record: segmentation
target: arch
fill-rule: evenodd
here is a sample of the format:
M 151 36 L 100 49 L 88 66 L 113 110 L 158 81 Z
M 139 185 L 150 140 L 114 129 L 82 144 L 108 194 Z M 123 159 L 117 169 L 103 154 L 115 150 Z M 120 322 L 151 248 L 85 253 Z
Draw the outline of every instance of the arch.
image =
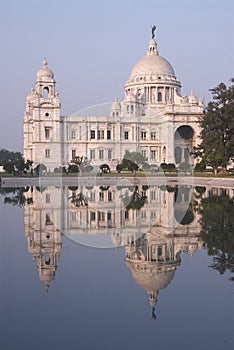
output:
M 184 139 L 187 140 L 192 140 L 194 136 L 194 131 L 191 126 L 187 125 L 183 125 L 181 126 L 176 130 L 175 135 L 175 139 L 178 140 Z
M 190 155 L 192 153 L 194 144 L 195 134 L 194 130 L 193 129 L 190 125 L 183 125 L 179 127 L 178 127 L 174 135 L 174 148 L 175 160 L 176 164 L 180 164 L 180 163 L 184 162 L 192 164 L 194 162 L 193 161 Z
M 44 87 L 43 88 L 43 98 L 48 98 L 49 96 L 49 88 L 50 87 L 46 86 Z

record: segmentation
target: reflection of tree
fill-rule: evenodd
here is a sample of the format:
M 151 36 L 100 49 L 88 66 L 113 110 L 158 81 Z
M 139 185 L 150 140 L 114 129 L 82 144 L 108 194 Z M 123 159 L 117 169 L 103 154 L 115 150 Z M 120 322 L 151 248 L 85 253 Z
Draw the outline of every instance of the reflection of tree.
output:
M 221 196 L 216 195 L 210 198 L 205 198 L 201 200 L 200 213 L 202 214 L 201 223 L 202 228 L 201 233 L 201 237 L 207 247 L 209 255 L 213 256 L 213 262 L 212 267 L 222 274 L 227 270 L 234 273 L 234 208 L 233 201 L 224 191 Z M 234 281 L 234 276 L 229 279 Z
M 147 201 L 147 196 L 139 194 L 139 187 L 137 186 L 135 186 L 135 188 L 133 192 L 130 196 L 127 193 L 122 199 L 126 210 L 134 209 L 132 210 L 139 210 L 144 206 Z
M 72 189 L 72 196 L 68 198 L 70 199 L 72 204 L 73 204 L 77 207 L 81 207 L 88 206 L 88 204 L 87 199 L 83 193 L 83 189 L 81 188 L 80 192 L 75 192 L 78 191 L 78 187 L 73 187 L 73 190 L 71 186 L 70 189 L 71 191 Z
M 22 187 L 18 188 L 15 188 L 1 189 L 0 193 L 3 195 L 7 194 L 4 198 L 4 203 L 7 204 L 15 205 L 20 206 L 20 207 L 25 205 L 28 204 L 28 205 L 33 203 L 33 201 L 32 197 L 25 197 L 25 193 L 29 191 L 29 187 Z

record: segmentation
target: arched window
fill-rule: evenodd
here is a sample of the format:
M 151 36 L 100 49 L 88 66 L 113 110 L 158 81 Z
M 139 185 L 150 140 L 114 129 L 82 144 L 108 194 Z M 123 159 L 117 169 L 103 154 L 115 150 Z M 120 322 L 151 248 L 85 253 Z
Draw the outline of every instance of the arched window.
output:
M 189 150 L 190 149 L 186 148 L 184 150 L 184 158 L 185 162 L 188 162 L 189 160 Z
M 181 147 L 176 147 L 175 150 L 175 160 L 176 164 L 182 163 L 181 162 L 182 152 Z
M 158 102 L 162 102 L 162 93 L 160 92 L 158 92 Z
M 44 87 L 43 90 L 43 96 L 44 98 L 48 98 L 49 92 L 49 88 L 48 87 Z

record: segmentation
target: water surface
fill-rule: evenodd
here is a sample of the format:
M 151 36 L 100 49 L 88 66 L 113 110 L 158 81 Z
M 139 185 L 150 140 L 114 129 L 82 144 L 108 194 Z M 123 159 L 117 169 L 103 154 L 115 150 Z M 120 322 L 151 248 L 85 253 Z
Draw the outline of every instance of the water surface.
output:
M 1 225 L 0 242 L 0 296 L 1 350 L 16 349 L 114 349 L 170 348 L 191 349 L 234 349 L 234 284 L 233 279 L 234 265 L 233 194 L 231 190 L 185 187 L 140 187 L 136 188 L 97 187 L 89 188 L 48 188 L 1 189 L 0 204 Z M 138 194 L 133 202 L 134 190 Z

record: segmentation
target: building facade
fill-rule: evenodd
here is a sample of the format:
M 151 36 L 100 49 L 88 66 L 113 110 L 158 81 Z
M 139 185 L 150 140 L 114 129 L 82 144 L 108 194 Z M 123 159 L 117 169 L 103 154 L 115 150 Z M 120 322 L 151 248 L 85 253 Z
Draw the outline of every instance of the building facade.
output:
M 26 108 L 23 121 L 24 127 L 24 157 L 33 161 L 35 166 L 40 163 L 44 164 L 48 171 L 54 171 L 55 168 L 68 165 L 71 160 L 78 156 L 82 156 L 91 161 L 92 166 L 98 166 L 106 162 L 113 169 L 122 158 L 126 150 L 139 152 L 147 158 L 149 164 L 159 164 L 163 162 L 179 164 L 184 161 L 192 163 L 190 152 L 198 143 L 199 130 L 198 119 L 203 113 L 203 103 L 191 92 L 190 96 L 181 96 L 181 84 L 177 79 L 173 68 L 167 60 L 159 55 L 156 42 L 153 36 L 148 45 L 147 54 L 135 64 L 125 85 L 125 97 L 121 103 L 116 98 L 111 106 L 109 115 L 105 116 L 90 115 L 86 116 L 62 116 L 60 112 L 60 103 L 59 96 L 55 89 L 55 83 L 54 74 L 49 68 L 45 59 L 42 68 L 38 71 L 35 87 L 27 97 Z

